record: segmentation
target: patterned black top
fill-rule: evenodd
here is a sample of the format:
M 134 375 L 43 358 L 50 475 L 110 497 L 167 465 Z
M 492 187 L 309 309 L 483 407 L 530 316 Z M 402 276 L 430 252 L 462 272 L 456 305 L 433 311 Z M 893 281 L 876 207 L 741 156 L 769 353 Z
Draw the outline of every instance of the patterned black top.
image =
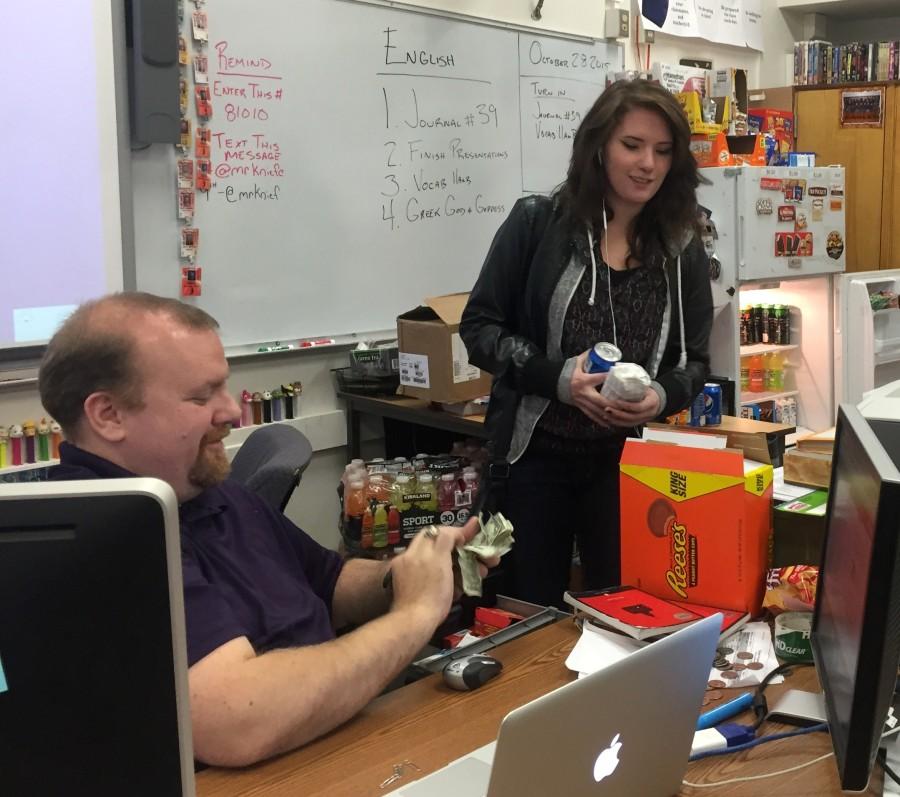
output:
M 585 243 L 584 251 L 576 253 L 587 260 L 587 265 L 567 310 L 561 343 L 562 353 L 565 358 L 576 356 L 601 341 L 613 342 L 613 329 L 609 297 L 608 278 L 610 276 L 618 345 L 622 352 L 622 361 L 645 365 L 651 358 L 660 330 L 667 300 L 667 286 L 663 269 L 643 266 L 621 271 L 608 269 L 599 257 L 595 302 L 592 307 L 588 302 L 591 290 L 591 272 L 590 257 Z M 571 442 L 560 441 L 563 449 L 569 449 L 574 441 L 598 440 L 624 436 L 627 430 L 605 430 L 596 425 L 576 407 L 552 401 L 538 423 L 536 430 Z M 548 441 L 544 438 L 542 448 L 547 447 Z

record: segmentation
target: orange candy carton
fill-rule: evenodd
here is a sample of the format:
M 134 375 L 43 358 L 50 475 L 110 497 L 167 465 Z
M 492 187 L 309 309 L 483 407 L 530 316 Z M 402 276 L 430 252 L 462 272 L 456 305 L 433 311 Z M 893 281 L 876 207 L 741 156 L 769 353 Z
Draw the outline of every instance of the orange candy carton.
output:
M 686 601 L 757 614 L 761 611 L 772 522 L 773 466 L 747 461 L 739 450 L 711 450 L 678 445 L 626 441 L 620 465 L 621 541 L 621 583 L 641 588 L 661 598 Z

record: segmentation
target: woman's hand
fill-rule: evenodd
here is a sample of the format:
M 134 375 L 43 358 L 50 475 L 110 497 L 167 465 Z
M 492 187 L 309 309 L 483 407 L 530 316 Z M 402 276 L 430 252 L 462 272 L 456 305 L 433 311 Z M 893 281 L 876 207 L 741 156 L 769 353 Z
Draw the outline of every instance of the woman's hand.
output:
M 653 388 L 648 386 L 642 399 L 635 402 L 622 401 L 618 400 L 607 401 L 604 412 L 609 426 L 618 427 L 630 427 L 643 424 L 657 417 L 661 411 L 659 394 Z
M 585 374 L 584 367 L 588 352 L 583 352 L 577 359 L 575 369 L 572 374 L 570 386 L 571 390 L 572 403 L 595 423 L 604 428 L 609 428 L 610 424 L 607 412 L 610 403 L 600 395 L 600 388 L 607 377 L 606 373 Z
M 588 374 L 583 369 L 588 352 L 583 352 L 577 359 L 570 385 L 573 404 L 595 423 L 603 428 L 620 427 L 626 428 L 642 424 L 657 417 L 661 410 L 659 396 L 651 387 L 647 387 L 644 395 L 639 401 L 631 402 L 607 399 L 599 391 L 607 377 L 606 373 Z

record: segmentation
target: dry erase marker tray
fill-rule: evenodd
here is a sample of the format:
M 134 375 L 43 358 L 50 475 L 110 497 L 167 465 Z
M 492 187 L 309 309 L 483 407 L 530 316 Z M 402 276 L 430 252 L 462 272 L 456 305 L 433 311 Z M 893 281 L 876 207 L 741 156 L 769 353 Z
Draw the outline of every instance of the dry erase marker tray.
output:
M 340 391 L 369 396 L 394 396 L 399 385 L 399 374 L 393 374 L 389 376 L 374 376 L 356 373 L 349 367 L 331 369 L 335 375 L 338 387 Z

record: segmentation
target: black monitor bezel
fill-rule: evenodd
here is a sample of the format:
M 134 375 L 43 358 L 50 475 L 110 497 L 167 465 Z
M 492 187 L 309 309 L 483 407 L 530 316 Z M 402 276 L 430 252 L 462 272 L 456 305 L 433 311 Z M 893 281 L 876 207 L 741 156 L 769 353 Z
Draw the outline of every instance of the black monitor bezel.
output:
M 862 790 L 866 788 L 892 699 L 900 660 L 900 629 L 894 627 L 900 618 L 900 495 L 900 471 L 867 419 L 853 405 L 841 405 L 838 412 L 833 460 L 817 594 L 811 638 L 814 659 L 819 680 L 824 690 L 826 710 L 842 788 L 846 790 Z M 834 721 L 838 715 L 818 628 L 830 577 L 824 568 L 825 555 L 832 530 L 833 500 L 844 438 L 848 431 L 857 438 L 880 482 L 867 584 L 859 586 L 866 590 L 864 623 L 860 637 L 860 649 L 854 683 L 850 720 L 846 728 Z

